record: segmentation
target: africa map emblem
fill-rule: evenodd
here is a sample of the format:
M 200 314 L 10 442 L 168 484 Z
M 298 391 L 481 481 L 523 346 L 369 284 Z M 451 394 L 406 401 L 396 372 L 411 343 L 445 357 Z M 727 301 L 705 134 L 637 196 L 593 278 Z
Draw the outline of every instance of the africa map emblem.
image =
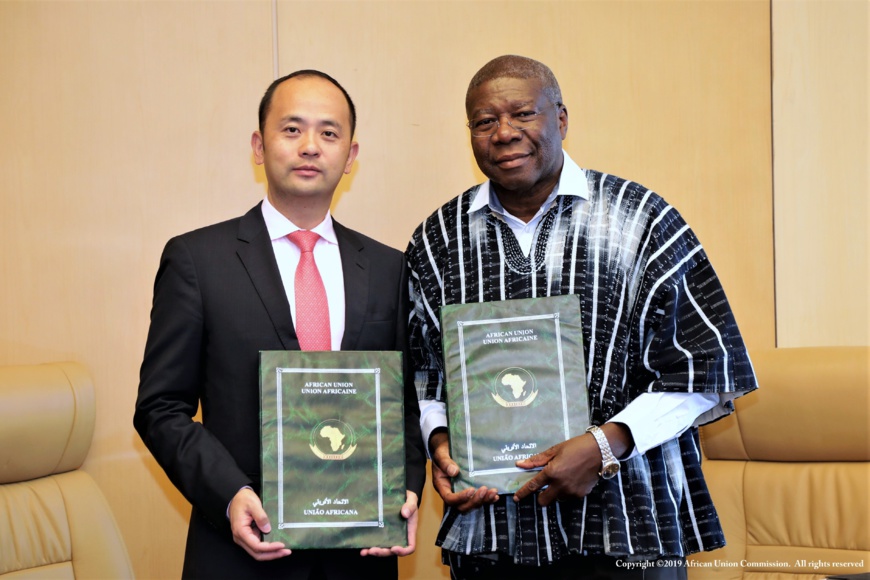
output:
M 324 460 L 344 460 L 351 456 L 357 448 L 355 432 L 350 425 L 337 419 L 327 419 L 317 424 L 310 433 L 309 444 L 312 451 L 316 456 Z
M 535 378 L 528 370 L 518 367 L 510 367 L 501 371 L 490 386 L 492 397 L 498 404 L 504 407 L 520 407 L 529 405 L 538 394 L 538 390 Z

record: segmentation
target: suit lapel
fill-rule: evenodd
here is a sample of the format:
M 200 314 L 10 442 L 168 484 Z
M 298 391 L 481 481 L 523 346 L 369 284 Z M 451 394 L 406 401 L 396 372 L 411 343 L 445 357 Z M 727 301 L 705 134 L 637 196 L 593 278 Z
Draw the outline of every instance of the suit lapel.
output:
M 240 219 L 238 239 L 240 243 L 237 252 L 260 298 L 272 321 L 281 343 L 286 350 L 299 350 L 289 305 L 263 216 L 259 203 Z
M 345 320 L 345 329 L 341 346 L 341 350 L 353 350 L 358 342 L 365 318 L 366 308 L 368 301 L 370 278 L 369 262 L 362 239 L 352 231 L 333 220 L 334 227 L 339 244 L 344 282 L 345 304 L 346 311 Z

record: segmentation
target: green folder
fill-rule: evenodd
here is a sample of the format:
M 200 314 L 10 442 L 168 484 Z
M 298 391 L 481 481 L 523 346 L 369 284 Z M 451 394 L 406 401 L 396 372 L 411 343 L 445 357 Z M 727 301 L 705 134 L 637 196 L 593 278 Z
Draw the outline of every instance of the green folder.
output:
M 573 295 L 560 296 L 443 306 L 441 313 L 447 408 L 451 455 L 460 467 L 460 475 L 453 480 L 454 491 L 483 486 L 498 489 L 499 493 L 513 493 L 535 475 L 535 471 L 515 467 L 516 462 L 584 432 L 589 425 L 588 405 L 579 296 Z
M 264 535 L 265 541 L 280 541 L 292 549 L 389 547 L 407 545 L 407 524 L 400 514 L 406 493 L 402 358 L 399 352 L 348 351 L 334 352 L 294 351 L 261 351 L 260 358 L 262 497 L 263 505 L 272 525 L 272 532 Z

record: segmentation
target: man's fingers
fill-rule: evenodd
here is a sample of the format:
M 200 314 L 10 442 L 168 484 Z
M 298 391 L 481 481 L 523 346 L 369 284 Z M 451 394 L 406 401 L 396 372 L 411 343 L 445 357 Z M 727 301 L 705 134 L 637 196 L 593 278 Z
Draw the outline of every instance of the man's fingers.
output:
M 263 543 L 253 552 L 249 551 L 254 558 L 259 561 L 268 561 L 273 560 L 287 556 L 291 554 L 291 550 L 283 547 L 285 546 L 279 542 L 274 542 L 270 543 Z
M 441 468 L 433 461 L 432 464 L 432 478 L 433 486 L 442 498 L 448 505 L 455 506 L 469 498 L 474 493 L 473 489 L 469 490 L 465 490 L 456 494 L 453 493 L 451 480 Z
M 494 503 L 498 500 L 498 493 L 497 489 L 490 489 L 484 486 L 480 488 L 469 488 L 453 494 L 451 480 L 441 468 L 433 461 L 432 466 L 432 478 L 433 486 L 447 505 L 457 509 L 462 513 L 481 506 L 485 504 Z
M 487 503 L 492 503 L 497 500 L 497 490 L 490 490 L 484 487 L 478 489 L 470 488 L 454 493 L 451 491 L 449 482 L 445 485 L 440 486 L 436 484 L 436 489 L 439 493 L 446 504 L 457 509 L 463 513 Z
M 452 494 L 452 486 L 450 480 L 445 477 L 439 478 L 433 478 L 433 485 L 435 489 L 443 498 L 447 495 Z
M 436 465 L 449 476 L 454 477 L 459 474 L 459 467 L 451 458 L 449 450 L 449 439 L 446 433 L 442 432 L 432 433 L 430 440 L 431 456 L 433 465 Z
M 515 493 L 514 497 L 514 501 L 519 501 L 549 485 L 550 479 L 546 467 L 550 462 L 558 453 L 563 445 L 563 442 L 551 447 L 540 453 L 532 456 L 524 460 L 516 462 L 517 466 L 524 469 L 530 469 L 544 466 L 545 468 Z M 550 492 L 545 500 L 548 503 L 541 503 L 541 499 L 538 500 L 541 505 L 548 505 L 554 498 L 555 490 L 547 490 Z
M 475 491 L 473 488 L 463 490 L 457 493 L 453 493 L 449 482 L 445 483 L 441 482 L 441 484 L 436 483 L 435 486 L 436 490 L 445 502 L 452 507 L 459 507 L 469 502 L 473 502 Z
M 408 542 L 407 546 L 393 546 L 389 552 L 401 557 L 410 555 L 416 550 L 416 538 L 419 513 L 417 506 L 417 496 L 413 492 L 407 491 L 407 500 L 402 509 L 402 515 L 408 520 L 407 525 L 407 538 Z
M 462 514 L 487 504 L 495 503 L 498 499 L 498 493 L 496 488 L 490 489 L 484 486 L 482 488 L 465 490 L 456 496 L 464 497 L 464 501 L 459 501 L 453 504 Z
M 276 560 L 290 555 L 290 549 L 275 552 L 271 552 L 261 553 L 253 557 L 258 561 L 267 561 Z
M 281 542 L 263 542 L 260 537 L 260 531 L 267 533 L 271 530 L 270 523 L 259 499 L 251 489 L 243 488 L 236 495 L 231 502 L 229 508 L 230 523 L 234 542 L 243 548 L 250 556 L 259 561 L 272 560 L 290 555 L 292 550 L 286 548 Z
M 408 544 L 406 548 L 398 547 L 400 553 L 398 554 L 404 556 L 409 555 L 415 551 L 416 547 L 417 528 L 419 519 L 419 511 L 417 511 L 416 502 L 413 506 L 413 512 L 408 519 Z
M 459 473 L 459 467 L 452 459 L 447 451 L 443 451 L 439 449 L 432 457 L 433 464 L 437 465 L 444 473 L 450 477 L 456 477 Z
M 516 462 L 517 467 L 524 469 L 529 469 L 546 465 L 556 454 L 561 444 L 558 444 L 547 449 L 542 452 L 525 459 Z
M 400 510 L 401 516 L 407 520 L 408 546 L 394 546 L 389 548 L 374 547 L 360 550 L 360 556 L 367 556 L 384 557 L 393 555 L 400 556 L 406 556 L 411 554 L 415 551 L 416 545 L 416 533 L 418 517 L 417 501 L 418 497 L 414 492 L 406 491 L 406 502 Z
M 549 481 L 549 478 L 546 471 L 542 471 L 529 481 L 521 488 L 517 491 L 513 497 L 514 501 L 519 501 L 548 485 Z
M 291 554 L 291 550 L 286 548 L 281 542 L 264 542 L 260 541 L 259 536 L 253 528 L 249 528 L 234 536 L 234 541 L 244 549 L 250 556 L 259 561 L 274 560 Z
M 264 533 L 268 533 L 271 531 L 271 527 L 270 522 L 267 515 L 264 510 L 260 509 L 254 508 L 251 513 L 252 516 L 257 528 Z
M 418 510 L 416 504 L 411 504 L 405 503 L 401 509 L 400 513 L 403 518 L 407 520 Z
M 417 494 L 411 491 L 406 490 L 406 501 L 403 505 L 400 512 L 403 518 L 410 519 L 418 510 L 417 506 L 418 502 L 418 498 Z

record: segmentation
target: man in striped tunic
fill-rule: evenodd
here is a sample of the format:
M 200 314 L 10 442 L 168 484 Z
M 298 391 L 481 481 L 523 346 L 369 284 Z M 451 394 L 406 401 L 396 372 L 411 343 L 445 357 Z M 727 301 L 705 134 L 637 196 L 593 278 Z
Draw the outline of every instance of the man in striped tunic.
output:
M 471 79 L 466 98 L 472 148 L 479 167 L 489 179 L 445 204 L 417 228 L 407 249 L 414 307 L 410 322 L 411 351 L 421 409 L 421 422 L 432 458 L 433 483 L 445 502 L 445 514 L 437 540 L 453 578 L 527 578 L 546 565 L 547 578 L 685 578 L 684 556 L 724 546 L 724 538 L 701 471 L 697 427 L 732 412 L 734 399 L 758 387 L 746 349 L 719 281 L 697 238 L 676 210 L 655 193 L 634 182 L 578 167 L 560 146 L 567 133 L 568 117 L 557 81 L 548 67 L 529 58 L 507 55 L 490 61 Z M 484 487 L 452 493 L 449 479 L 459 471 L 449 454 L 439 313 L 442 305 L 570 294 L 580 295 L 591 424 L 601 427 L 518 463 L 521 468 L 543 467 L 542 471 L 512 497 Z

